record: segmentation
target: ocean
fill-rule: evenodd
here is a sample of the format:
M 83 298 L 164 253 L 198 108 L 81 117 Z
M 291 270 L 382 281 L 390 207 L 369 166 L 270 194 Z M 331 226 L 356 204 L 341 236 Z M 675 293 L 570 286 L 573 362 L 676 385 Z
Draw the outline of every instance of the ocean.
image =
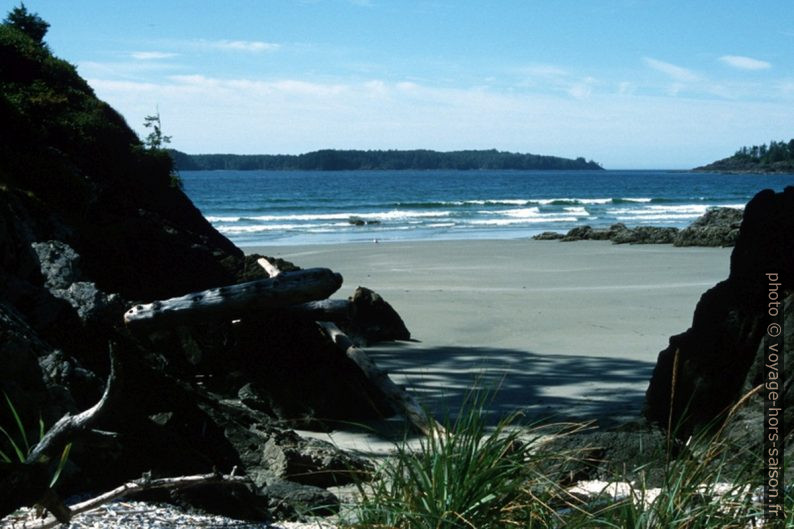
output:
M 606 227 L 619 221 L 630 227 L 643 225 L 685 227 L 712 206 L 742 208 L 755 193 L 768 187 L 778 191 L 794 183 L 794 175 L 756 175 L 660 171 L 403 171 L 181 171 L 185 191 L 207 219 L 220 231 L 239 246 L 315 244 L 366 241 L 527 238 L 544 231 L 564 232 L 575 226 Z

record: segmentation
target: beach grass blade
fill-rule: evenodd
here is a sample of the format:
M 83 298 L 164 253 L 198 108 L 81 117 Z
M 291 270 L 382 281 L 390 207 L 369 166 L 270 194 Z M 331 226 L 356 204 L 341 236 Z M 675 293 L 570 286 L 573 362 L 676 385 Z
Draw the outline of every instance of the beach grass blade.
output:
M 7 440 L 11 446 L 13 450 L 16 455 L 19 462 L 24 462 L 26 458 L 26 453 L 22 451 L 14 439 L 4 428 L 0 427 L 0 431 Z M 7 462 L 12 462 L 7 455 L 3 454 L 4 459 L 9 459 Z
M 59 459 L 57 467 L 50 482 L 50 488 L 54 487 L 60 477 L 62 471 L 68 459 L 69 454 L 73 443 L 68 443 L 64 448 Z
M 22 440 L 25 454 L 30 453 L 30 445 L 28 441 L 26 432 L 18 413 L 7 394 L 3 392 L 5 400 L 14 420 Z M 18 454 L 21 452 L 7 432 L 4 429 L 3 432 L 13 444 Z M 24 457 L 20 460 L 24 461 Z
M 5 438 L 12 449 L 17 461 L 24 463 L 27 459 L 33 448 L 30 444 L 23 424 L 19 414 L 7 394 L 3 391 L 6 404 L 10 411 L 19 434 L 17 438 L 9 433 L 6 429 L 0 426 L 0 430 L 1 438 Z M 50 482 L 50 487 L 53 487 L 59 479 L 68 459 L 72 444 L 68 443 L 62 451 Z M 45 426 L 43 418 L 39 414 L 38 423 L 38 429 L 39 439 L 43 438 L 46 432 Z M 14 461 L 6 451 L 0 450 L 0 462 L 11 463 Z M 17 440 L 21 438 L 21 443 Z

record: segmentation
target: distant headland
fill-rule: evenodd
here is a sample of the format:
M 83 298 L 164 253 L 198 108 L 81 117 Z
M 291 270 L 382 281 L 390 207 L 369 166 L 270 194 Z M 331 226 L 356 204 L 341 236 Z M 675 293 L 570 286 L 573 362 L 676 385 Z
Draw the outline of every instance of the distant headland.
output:
M 768 145 L 764 144 L 750 147 L 745 146 L 736 151 L 734 155 L 694 169 L 692 171 L 708 172 L 757 173 L 794 173 L 794 139 L 787 141 L 771 141 Z
M 319 170 L 324 171 L 347 170 L 539 170 L 604 170 L 599 164 L 581 157 L 574 159 L 551 156 L 505 152 L 493 150 L 467 150 L 447 152 L 428 150 L 321 150 L 298 155 L 187 154 L 176 150 L 169 150 L 177 170 Z

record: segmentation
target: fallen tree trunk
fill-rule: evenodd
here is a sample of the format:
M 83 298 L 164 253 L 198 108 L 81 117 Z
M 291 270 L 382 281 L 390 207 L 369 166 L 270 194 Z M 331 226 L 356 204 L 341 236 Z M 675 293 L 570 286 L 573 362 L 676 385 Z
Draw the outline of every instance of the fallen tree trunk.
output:
M 71 506 L 70 509 L 72 518 L 77 515 L 97 508 L 112 501 L 134 493 L 158 489 L 182 489 L 204 484 L 247 484 L 251 482 L 249 478 L 232 474 L 226 475 L 214 473 L 208 474 L 156 479 L 143 478 L 129 482 L 99 496 Z M 59 525 L 63 523 L 51 516 L 43 520 L 26 523 L 22 526 L 29 529 L 48 529 Z
M 314 301 L 292 306 L 287 309 L 289 313 L 313 319 L 317 321 L 330 321 L 336 324 L 347 322 L 350 318 L 350 313 L 351 301 L 343 299 L 324 299 L 326 300 Z
M 447 433 L 445 429 L 429 414 L 420 406 L 412 396 L 393 382 L 385 371 L 381 370 L 369 357 L 365 351 L 355 346 L 349 337 L 345 334 L 334 324 L 330 322 L 317 322 L 329 338 L 341 349 L 345 352 L 346 356 L 354 362 L 383 394 L 395 409 L 403 414 L 413 426 L 426 435 L 431 436 Z
M 124 314 L 124 321 L 130 328 L 153 327 L 168 327 L 193 324 L 215 319 L 237 319 L 254 312 L 260 312 L 327 298 L 341 287 L 343 276 L 324 268 L 309 269 L 282 273 L 272 278 L 221 287 L 133 307 Z

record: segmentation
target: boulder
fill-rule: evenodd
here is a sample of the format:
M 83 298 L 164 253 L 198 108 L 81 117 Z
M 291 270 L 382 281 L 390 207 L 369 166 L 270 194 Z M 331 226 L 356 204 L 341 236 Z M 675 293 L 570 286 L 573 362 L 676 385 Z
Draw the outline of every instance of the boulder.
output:
M 737 239 L 742 218 L 742 211 L 734 208 L 712 208 L 686 228 L 682 230 L 672 227 L 663 227 L 641 226 L 629 228 L 622 223 L 615 223 L 607 229 L 595 229 L 587 225 L 574 227 L 564 235 L 554 232 L 545 232 L 532 237 L 536 240 L 560 240 L 566 242 L 584 240 L 610 240 L 616 244 L 673 244 L 677 246 L 733 246 Z
M 640 226 L 630 229 L 624 227 L 621 229 L 610 229 L 609 238 L 614 244 L 623 244 L 627 243 L 634 244 L 671 244 L 678 233 L 678 229 L 673 227 L 661 228 L 663 227 Z
M 557 232 L 549 231 L 545 231 L 532 237 L 533 240 L 561 240 L 565 235 Z
M 284 313 L 246 320 L 233 327 L 223 347 L 203 350 L 203 360 L 194 370 L 214 379 L 213 388 L 236 398 L 244 397 L 247 402 L 260 409 L 266 409 L 276 418 L 304 428 L 325 430 L 338 421 L 361 421 L 391 416 L 394 412 L 382 394 L 354 363 L 328 339 L 313 320 Z M 240 393 L 247 384 L 245 395 Z
M 572 484 L 584 480 L 600 480 L 610 482 L 620 479 L 628 481 L 639 480 L 649 487 L 660 486 L 664 478 L 664 467 L 668 445 L 665 434 L 657 428 L 650 427 L 646 424 L 640 424 L 628 429 L 609 431 L 595 431 L 567 434 L 554 437 L 539 447 L 539 451 L 548 456 L 540 458 L 542 471 L 548 476 L 558 476 L 566 484 Z
M 350 322 L 346 329 L 356 344 L 364 346 L 383 341 L 404 340 L 410 340 L 411 335 L 398 313 L 377 293 L 367 288 L 359 286 L 350 298 L 349 315 Z
M 717 425 L 728 409 L 741 398 L 745 390 L 757 381 L 757 367 L 762 360 L 758 356 L 759 348 L 770 320 L 768 312 L 769 272 L 780 273 L 779 297 L 790 296 L 792 291 L 791 272 L 794 266 L 794 187 L 788 187 L 781 193 L 765 190 L 757 194 L 747 205 L 737 241 L 731 257 L 731 270 L 728 278 L 703 294 L 695 310 L 692 326 L 684 333 L 671 337 L 669 346 L 660 353 L 646 395 L 644 414 L 651 421 L 666 427 L 669 416 L 676 427 L 676 435 L 684 439 L 695 431 Z M 673 370 L 676 354 L 678 358 L 674 399 L 671 405 Z M 790 358 L 793 344 L 790 340 L 785 343 L 785 356 Z M 787 407 L 794 407 L 791 392 L 785 394 Z
M 40 365 L 40 358 L 44 358 L 54 352 L 51 346 L 42 340 L 38 335 L 25 321 L 23 316 L 12 307 L 0 302 L 0 365 L 2 369 L 0 376 L 0 391 L 6 395 L 31 432 L 35 429 L 36 418 L 42 417 L 46 424 L 52 424 L 65 413 L 76 411 L 76 406 L 70 394 L 58 379 L 50 376 Z M 10 414 L 4 396 L 0 401 L 0 426 L 9 432 L 14 432 L 17 428 Z
M 272 434 L 261 449 L 262 464 L 273 476 L 302 484 L 323 487 L 343 485 L 367 478 L 375 468 L 367 461 L 360 457 L 343 452 L 327 441 L 303 438 L 290 431 L 280 431 Z
M 676 246 L 710 246 L 714 247 L 735 246 L 738 236 L 743 214 L 742 210 L 722 207 L 710 209 L 702 216 L 697 219 L 688 227 L 679 232 L 672 242 Z
M 566 233 L 560 240 L 564 242 L 567 242 L 583 240 L 591 240 L 594 231 L 592 227 L 588 225 L 584 225 L 573 228 Z
M 668 244 L 672 242 L 678 232 L 677 228 L 667 228 L 644 226 L 629 228 L 622 223 L 616 223 L 606 229 L 594 229 L 587 225 L 573 228 L 564 236 L 560 240 L 566 242 L 570 241 L 589 240 L 610 240 L 616 244 Z
M 326 516 L 338 513 L 340 506 L 340 501 L 334 494 L 322 488 L 283 480 L 277 480 L 264 487 L 263 491 L 270 500 L 269 508 L 277 520 L 303 520 L 307 515 L 316 516 Z
M 73 282 L 67 289 L 49 289 L 53 296 L 68 302 L 75 310 L 80 320 L 85 323 L 99 320 L 103 320 L 109 323 L 117 323 L 126 309 L 125 305 L 117 294 L 107 294 L 98 290 L 94 283 L 83 281 Z
M 74 283 L 83 279 L 79 264 L 80 256 L 67 243 L 56 241 L 35 242 L 30 245 L 37 255 L 40 271 L 45 280 L 44 286 L 50 289 L 67 289 Z
M 31 243 L 32 247 L 37 256 L 41 274 L 45 280 L 44 285 L 54 297 L 67 301 L 74 309 L 82 322 L 103 320 L 111 325 L 119 321 L 119 315 L 125 311 L 125 304 L 117 294 L 107 294 L 98 290 L 95 284 L 84 280 L 80 267 L 80 256 L 72 247 L 61 241 L 53 240 Z
M 61 350 L 54 350 L 48 354 L 38 357 L 38 363 L 42 373 L 42 378 L 50 393 L 67 403 L 70 410 L 81 410 L 86 409 L 98 401 L 104 391 L 104 381 L 93 372 L 82 365 L 78 359 L 65 353 Z

